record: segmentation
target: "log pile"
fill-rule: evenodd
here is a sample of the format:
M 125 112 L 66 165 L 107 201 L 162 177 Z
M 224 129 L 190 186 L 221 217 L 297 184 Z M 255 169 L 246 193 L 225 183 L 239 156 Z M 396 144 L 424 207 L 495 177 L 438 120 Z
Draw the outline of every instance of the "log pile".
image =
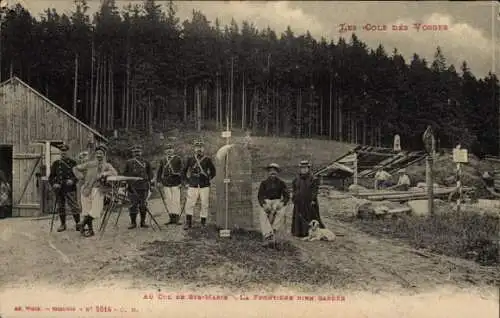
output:
M 375 190 L 361 189 L 357 187 L 350 192 L 356 197 L 372 201 L 382 201 L 403 202 L 413 200 L 421 200 L 427 198 L 427 193 L 425 187 L 418 187 L 412 188 L 407 191 L 381 190 Z M 452 193 L 456 192 L 456 187 L 434 187 L 434 198 L 446 198 Z M 465 192 L 469 192 L 474 189 L 470 187 L 464 187 L 463 190 Z

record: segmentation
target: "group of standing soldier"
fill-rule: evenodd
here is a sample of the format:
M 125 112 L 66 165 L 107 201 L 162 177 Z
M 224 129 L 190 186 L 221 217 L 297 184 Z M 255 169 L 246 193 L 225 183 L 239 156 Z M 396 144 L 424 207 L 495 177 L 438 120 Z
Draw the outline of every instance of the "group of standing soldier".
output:
M 129 209 L 130 219 L 129 229 L 137 228 L 137 215 L 141 216 L 139 227 L 147 228 L 146 219 L 148 211 L 147 202 L 153 186 L 158 186 L 161 193 L 162 199 L 169 214 L 169 224 L 180 224 L 181 206 L 181 190 L 182 184 L 188 185 L 185 205 L 186 221 L 186 229 L 192 227 L 192 217 L 196 203 L 199 197 L 202 205 L 200 214 L 202 226 L 206 225 L 208 215 L 210 182 L 216 176 L 216 169 L 211 159 L 205 155 L 203 141 L 194 141 L 194 154 L 187 158 L 185 166 L 171 144 L 166 145 L 165 156 L 160 162 L 156 175 L 154 175 L 151 163 L 144 159 L 141 145 L 136 145 L 131 148 L 132 158 L 126 161 L 123 176 L 135 177 L 139 179 L 127 183 L 127 194 L 131 204 Z M 105 198 L 105 191 L 107 187 L 106 177 L 118 174 L 116 169 L 106 160 L 107 147 L 103 145 L 96 147 L 93 161 L 89 159 L 88 153 L 81 153 L 78 162 L 68 157 L 67 152 L 70 148 L 66 145 L 60 146 L 61 157 L 52 164 L 49 179 L 49 183 L 54 191 L 59 216 L 61 224 L 57 231 L 61 232 L 67 230 L 66 219 L 66 203 L 69 207 L 68 212 L 73 215 L 77 231 L 81 231 L 84 236 L 94 236 L 93 220 L 99 217 L 103 211 Z M 83 221 L 79 220 L 82 213 Z
M 129 209 L 130 217 L 130 230 L 137 227 L 137 215 L 140 214 L 139 226 L 147 229 L 146 219 L 148 211 L 147 203 L 152 187 L 158 186 L 165 207 L 169 214 L 169 224 L 180 224 L 181 208 L 181 188 L 184 183 L 187 187 L 186 198 L 184 209 L 186 214 L 185 229 L 191 228 L 195 203 L 201 199 L 200 224 L 205 227 L 208 215 L 210 187 L 211 180 L 216 176 L 216 169 L 211 159 L 205 155 L 204 144 L 200 141 L 195 141 L 193 154 L 187 158 L 184 165 L 180 156 L 176 154 L 173 145 L 167 144 L 155 175 L 151 163 L 144 159 L 141 145 L 136 145 L 131 148 L 132 158 L 126 161 L 123 176 L 136 177 L 137 181 L 128 181 L 127 192 L 131 205 Z M 59 233 L 66 230 L 66 215 L 65 204 L 69 205 L 69 211 L 73 216 L 77 228 L 84 236 L 94 236 L 93 220 L 99 217 L 103 211 L 107 176 L 117 175 L 117 171 L 106 159 L 107 148 L 103 145 L 96 147 L 94 159 L 89 161 L 88 154 L 82 154 L 77 162 L 67 156 L 68 146 L 64 145 L 60 147 L 61 157 L 52 164 L 49 182 L 55 193 L 61 225 L 58 229 Z M 324 229 L 320 218 L 317 198 L 319 182 L 310 172 L 310 164 L 307 160 L 299 163 L 299 173 L 292 183 L 292 193 L 291 197 L 286 184 L 278 175 L 281 169 L 275 162 L 267 166 L 268 176 L 260 185 L 258 193 L 258 201 L 261 207 L 259 216 L 261 231 L 266 245 L 274 240 L 285 214 L 285 208 L 291 199 L 294 205 L 291 230 L 292 235 L 300 237 L 307 236 L 309 222 L 316 219 Z M 82 211 L 84 221 L 80 222 L 80 211 Z M 80 198 L 77 197 L 77 188 L 80 193 Z

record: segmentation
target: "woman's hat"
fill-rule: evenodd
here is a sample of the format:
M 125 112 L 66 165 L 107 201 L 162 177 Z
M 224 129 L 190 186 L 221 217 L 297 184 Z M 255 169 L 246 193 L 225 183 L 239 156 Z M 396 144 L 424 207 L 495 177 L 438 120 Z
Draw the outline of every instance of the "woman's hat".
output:
M 165 150 L 169 150 L 174 149 L 173 144 L 170 143 L 166 143 L 165 146 Z
M 406 169 L 405 168 L 399 169 L 398 173 L 399 172 L 400 173 L 406 173 Z
M 301 162 L 300 160 L 299 167 L 310 167 L 311 165 L 309 161 L 307 160 L 302 160 Z
M 95 151 L 99 151 L 99 150 L 105 153 L 108 151 L 108 147 L 104 144 L 100 144 L 102 145 L 98 145 L 95 149 Z
M 282 171 L 281 170 L 280 166 L 278 164 L 274 163 L 270 163 L 266 168 L 266 170 L 270 170 L 273 169 L 277 171 L 278 172 Z

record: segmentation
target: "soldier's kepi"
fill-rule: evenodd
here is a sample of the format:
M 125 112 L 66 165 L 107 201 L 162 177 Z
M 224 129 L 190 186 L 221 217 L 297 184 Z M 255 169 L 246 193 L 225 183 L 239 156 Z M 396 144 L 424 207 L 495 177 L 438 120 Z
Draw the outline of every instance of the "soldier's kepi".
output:
M 200 141 L 194 141 L 194 155 L 188 158 L 183 173 L 187 180 L 188 188 L 185 206 L 186 216 L 186 224 L 185 229 L 192 228 L 192 218 L 196 202 L 200 197 L 201 205 L 201 209 L 200 214 L 202 227 L 206 224 L 206 220 L 208 216 L 209 202 L 210 181 L 216 176 L 216 169 L 211 159 L 204 155 L 204 144 Z
M 131 148 L 133 158 L 127 161 L 124 173 L 125 176 L 138 177 L 142 178 L 142 180 L 128 182 L 128 192 L 129 198 L 132 204 L 130 208 L 129 208 L 131 224 L 128 229 L 133 229 L 137 227 L 136 221 L 138 212 L 140 213 L 140 227 L 146 228 L 148 227 L 145 222 L 147 211 L 147 201 L 153 176 L 151 164 L 142 157 L 142 148 L 140 145 L 136 145 Z
M 165 157 L 161 160 L 156 179 L 158 183 L 160 193 L 162 194 L 162 200 L 164 201 L 165 207 L 169 214 L 169 222 L 165 225 L 174 224 L 178 224 L 180 215 L 180 207 L 181 203 L 180 192 L 180 188 L 182 181 L 182 161 L 180 157 L 176 155 L 173 145 L 167 144 L 164 151 Z
M 60 151 L 60 158 L 53 163 L 50 170 L 49 183 L 54 191 L 57 206 L 61 224 L 57 231 L 60 232 L 66 230 L 66 214 L 65 207 L 67 203 L 76 224 L 76 230 L 80 230 L 80 208 L 77 199 L 77 189 L 76 187 L 77 179 L 74 174 L 72 169 L 77 165 L 77 162 L 66 155 L 69 148 L 65 143 L 59 147 Z

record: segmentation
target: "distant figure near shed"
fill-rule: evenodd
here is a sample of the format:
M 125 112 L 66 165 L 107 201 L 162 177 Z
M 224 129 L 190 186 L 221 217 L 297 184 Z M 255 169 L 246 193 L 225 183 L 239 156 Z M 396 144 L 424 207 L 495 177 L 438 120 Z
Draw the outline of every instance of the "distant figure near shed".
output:
M 216 224 L 218 228 L 225 228 L 226 224 L 226 195 L 228 202 L 228 218 L 227 223 L 228 229 L 239 228 L 249 230 L 253 229 L 256 220 L 254 219 L 252 189 L 252 163 L 251 156 L 247 148 L 244 144 L 231 144 L 221 147 L 217 152 L 215 158 L 215 163 L 216 167 L 219 172 L 215 179 L 216 189 L 215 202 L 214 206 L 216 210 L 215 213 Z M 226 194 L 226 187 L 224 180 L 229 178 L 228 189 Z

